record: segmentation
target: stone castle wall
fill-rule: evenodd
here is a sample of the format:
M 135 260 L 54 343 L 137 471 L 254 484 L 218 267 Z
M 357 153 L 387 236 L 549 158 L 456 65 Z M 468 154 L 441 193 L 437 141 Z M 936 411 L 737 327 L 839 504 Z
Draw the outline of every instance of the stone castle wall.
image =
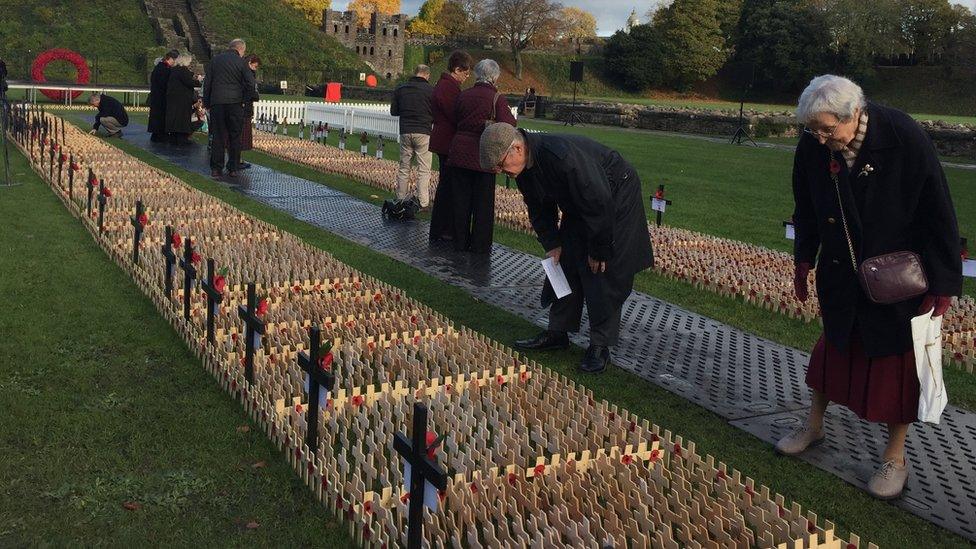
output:
M 356 14 L 351 11 L 341 12 L 333 10 L 324 10 L 321 30 L 351 50 L 355 51 L 360 58 L 375 70 L 379 77 L 397 78 L 404 73 L 404 47 L 406 39 L 405 32 L 406 15 L 402 14 L 386 15 L 372 13 L 369 29 L 357 28 Z

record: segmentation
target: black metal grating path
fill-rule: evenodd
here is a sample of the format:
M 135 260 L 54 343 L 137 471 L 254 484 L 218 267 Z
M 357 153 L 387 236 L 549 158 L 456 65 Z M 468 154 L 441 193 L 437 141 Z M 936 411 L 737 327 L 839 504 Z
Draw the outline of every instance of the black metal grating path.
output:
M 771 444 L 802 420 L 810 395 L 803 379 L 808 358 L 806 353 L 774 343 L 636 291 L 623 306 L 620 344 L 613 351 L 613 363 L 728 419 L 732 424 Z M 538 303 L 543 276 L 539 258 L 494 243 L 491 255 L 479 256 L 454 252 L 449 244 L 429 244 L 427 222 L 391 222 L 382 218 L 378 207 L 320 184 L 255 165 L 229 187 L 297 218 L 410 265 L 446 283 L 462 288 L 478 299 L 518 315 L 541 327 L 546 325 L 548 314 Z M 949 406 L 939 426 L 916 424 L 907 441 L 912 470 L 903 498 L 893 504 L 976 542 L 976 414 Z M 827 420 L 828 442 L 806 453 L 802 459 L 863 489 L 876 465 L 876 459 L 884 445 L 884 427 L 862 421 L 842 407 L 833 406 Z M 126 133 L 125 140 L 190 171 L 209 176 L 207 153 L 203 146 L 175 147 L 149 142 L 143 127 L 132 125 Z M 572 341 L 585 347 L 586 338 L 576 334 Z

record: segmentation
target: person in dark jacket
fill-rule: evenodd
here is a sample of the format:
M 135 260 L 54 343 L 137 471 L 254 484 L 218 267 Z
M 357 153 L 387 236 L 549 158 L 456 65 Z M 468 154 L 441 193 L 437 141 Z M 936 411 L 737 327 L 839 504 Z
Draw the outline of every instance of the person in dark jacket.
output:
M 151 134 L 151 141 L 156 142 L 164 141 L 166 137 L 166 98 L 171 68 L 180 54 L 178 50 L 169 50 L 164 57 L 158 60 L 150 76 L 150 84 L 148 130 Z
M 960 238 L 956 218 L 944 172 L 933 144 L 922 128 L 906 113 L 867 102 L 859 85 L 845 78 L 827 74 L 813 79 L 799 99 L 796 117 L 806 125 L 796 150 L 793 175 L 795 237 L 795 294 L 802 302 L 808 298 L 808 273 L 816 265 L 816 287 L 825 331 L 812 351 L 806 379 L 814 394 L 807 422 L 776 443 L 777 451 L 791 456 L 824 439 L 823 420 L 828 402 L 840 403 L 867 421 L 887 423 L 889 440 L 882 456 L 882 464 L 868 483 L 868 492 L 881 499 L 898 497 L 909 474 L 903 446 L 910 424 L 916 420 L 920 395 L 910 323 L 913 316 L 930 313 L 942 316 L 962 289 Z M 898 251 L 911 251 L 920 255 L 929 284 L 928 295 L 889 305 L 876 304 L 867 298 L 855 270 L 864 259 Z
M 399 117 L 400 149 L 400 158 L 396 194 L 398 199 L 403 200 L 410 197 L 409 180 L 412 159 L 416 158 L 418 168 L 416 197 L 422 209 L 429 208 L 429 187 L 431 160 L 429 146 L 432 123 L 431 100 L 433 89 L 429 83 L 430 69 L 427 65 L 420 64 L 415 69 L 414 76 L 394 90 L 391 103 L 391 115 Z
M 479 161 L 479 142 L 486 123 L 497 121 L 507 123 L 514 127 L 516 123 L 504 96 L 498 92 L 495 83 L 500 75 L 500 68 L 495 60 L 485 59 L 475 65 L 474 70 L 476 81 L 475 85 L 459 94 L 455 108 L 457 128 L 449 153 L 449 163 L 452 169 L 452 190 L 454 221 L 454 247 L 458 250 L 466 250 L 476 253 L 489 253 L 493 240 L 495 189 L 495 172 L 491 169 L 483 169 Z
M 94 135 L 101 127 L 108 137 L 122 137 L 122 128 L 127 126 L 129 121 L 127 113 L 122 104 L 115 98 L 105 94 L 93 93 L 88 102 L 97 109 L 92 130 L 89 132 Z
M 167 87 L 166 104 L 166 132 L 170 134 L 171 143 L 180 145 L 189 143 L 189 137 L 193 132 L 191 117 L 193 113 L 194 89 L 197 84 L 197 78 L 189 68 L 193 58 L 187 54 L 181 54 L 177 59 L 171 71 Z
M 455 113 L 455 104 L 457 97 L 461 92 L 461 86 L 469 77 L 473 63 L 472 57 L 468 53 L 459 50 L 453 52 L 448 59 L 447 72 L 443 73 L 434 88 L 431 104 L 433 124 L 430 140 L 430 150 L 438 155 L 439 167 L 439 177 L 431 211 L 430 232 L 431 241 L 446 239 L 453 239 L 453 226 L 451 169 L 448 165 L 450 148 L 456 130 Z
M 571 293 L 558 299 L 547 277 L 542 294 L 542 305 L 550 307 L 548 329 L 535 337 L 517 341 L 515 347 L 528 350 L 564 349 L 569 343 L 567 332 L 579 331 L 584 303 L 590 322 L 590 344 L 580 365 L 581 372 L 595 373 L 604 371 L 610 360 L 610 348 L 617 342 L 622 305 L 632 291 L 635 274 L 653 265 L 653 256 L 639 178 L 634 168 L 615 151 L 587 137 L 571 135 L 529 134 L 503 123 L 496 123 L 485 129 L 480 142 L 480 164 L 483 169 L 504 173 L 514 178 L 528 210 L 530 221 L 546 253 L 565 273 Z
M 253 149 L 253 126 L 254 104 L 258 96 L 256 84 L 255 86 L 255 92 L 253 97 L 244 103 L 245 117 L 245 121 L 242 127 L 241 150 L 248 151 Z M 244 58 L 248 67 L 255 76 L 256 81 L 256 73 L 261 63 L 260 59 L 257 55 L 251 54 Z M 252 166 L 246 162 L 242 162 L 241 168 L 246 169 Z
M 256 89 L 253 72 L 249 69 L 243 58 L 246 48 L 245 42 L 239 38 L 230 42 L 228 50 L 214 57 L 209 66 L 204 82 L 203 105 L 210 111 L 211 151 L 211 165 L 212 177 L 219 178 L 223 175 L 223 169 L 226 164 L 229 176 L 236 177 L 240 168 L 240 160 L 241 134 L 244 122 L 244 102 L 257 99 Z M 225 147 L 228 151 L 225 163 Z

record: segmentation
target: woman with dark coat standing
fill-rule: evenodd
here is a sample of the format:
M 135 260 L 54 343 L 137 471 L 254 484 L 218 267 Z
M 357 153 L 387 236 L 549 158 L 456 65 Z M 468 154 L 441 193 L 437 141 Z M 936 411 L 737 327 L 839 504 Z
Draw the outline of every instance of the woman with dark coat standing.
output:
M 499 65 L 494 60 L 485 59 L 475 65 L 474 70 L 476 85 L 459 93 L 455 107 L 456 133 L 450 147 L 448 163 L 451 168 L 454 222 L 454 248 L 460 251 L 468 250 L 475 253 L 489 253 L 493 240 L 495 185 L 495 173 L 480 168 L 479 143 L 487 122 L 504 122 L 516 127 L 516 120 L 512 114 L 505 98 L 497 89 L 495 84 L 500 75 Z
M 253 150 L 253 128 L 254 106 L 255 99 L 258 95 L 256 85 L 250 98 L 244 102 L 245 118 L 241 136 L 241 151 Z M 245 59 L 249 68 L 255 75 L 260 64 L 260 60 L 257 55 L 250 54 Z M 242 168 L 250 168 L 250 163 L 242 163 Z
M 430 227 L 430 240 L 454 239 L 451 182 L 451 172 L 448 166 L 450 147 L 456 131 L 455 108 L 456 99 L 461 92 L 461 86 L 469 77 L 473 60 L 468 53 L 458 50 L 451 54 L 448 61 L 447 72 L 443 72 L 434 88 L 431 103 L 433 123 L 429 146 L 431 151 L 437 154 L 439 163 L 439 176 L 432 207 Z
M 796 117 L 806 125 L 795 154 L 793 188 L 795 203 L 795 293 L 801 301 L 808 299 L 808 273 L 816 265 L 816 286 L 825 331 L 813 350 L 805 380 L 814 393 L 807 422 L 779 441 L 776 450 L 791 456 L 824 439 L 823 423 L 826 407 L 831 401 L 845 406 L 866 421 L 887 423 L 888 441 L 878 469 L 868 483 L 868 491 L 877 498 L 888 499 L 900 496 L 909 472 L 904 445 L 910 424 L 917 420 L 920 390 L 916 369 L 910 321 L 915 316 L 932 312 L 933 316 L 943 315 L 962 288 L 960 239 L 955 213 L 939 158 L 930 138 L 911 117 L 897 110 L 866 102 L 861 88 L 846 78 L 829 75 L 814 78 L 799 99 Z M 903 250 L 919 254 L 929 283 L 928 294 L 889 305 L 878 304 L 868 299 L 855 270 L 866 259 Z
M 148 130 L 151 134 L 151 142 L 164 142 L 166 135 L 166 99 L 168 87 L 168 82 L 172 67 L 179 55 L 178 50 L 169 50 L 164 57 L 158 60 L 150 76 L 150 82 Z
M 177 59 L 171 72 L 168 82 L 166 100 L 166 130 L 170 135 L 171 143 L 178 144 L 186 144 L 193 131 L 190 118 L 193 112 L 194 94 L 194 89 L 197 84 L 197 80 L 189 68 L 192 58 L 187 54 L 182 54 Z

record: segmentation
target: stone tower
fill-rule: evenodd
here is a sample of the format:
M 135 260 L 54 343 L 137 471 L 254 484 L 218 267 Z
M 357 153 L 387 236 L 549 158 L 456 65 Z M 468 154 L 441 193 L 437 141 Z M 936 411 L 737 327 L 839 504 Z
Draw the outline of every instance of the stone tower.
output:
M 336 39 L 346 47 L 356 52 L 380 77 L 391 78 L 398 78 L 403 72 L 405 38 L 404 33 L 406 18 L 405 14 L 386 15 L 374 13 L 371 15 L 369 29 L 357 28 L 356 12 L 350 11 L 341 12 L 332 10 L 324 10 L 321 30 Z
M 632 12 L 627 20 L 626 27 L 626 31 L 629 33 L 634 26 L 640 25 L 640 21 L 636 13 L 636 9 L 632 9 Z

